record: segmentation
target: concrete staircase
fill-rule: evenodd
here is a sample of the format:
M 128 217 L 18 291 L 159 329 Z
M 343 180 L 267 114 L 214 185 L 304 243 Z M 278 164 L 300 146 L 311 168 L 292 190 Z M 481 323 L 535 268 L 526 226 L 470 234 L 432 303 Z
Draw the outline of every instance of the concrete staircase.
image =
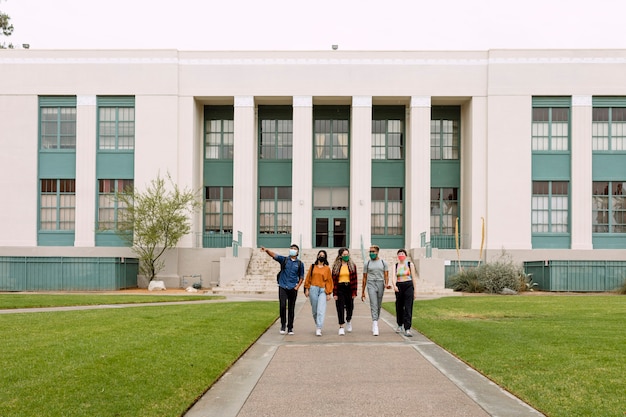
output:
M 280 269 L 280 264 L 258 249 L 254 249 L 244 278 L 232 282 L 224 286 L 214 287 L 207 293 L 220 294 L 254 294 L 277 293 L 276 275 Z M 363 257 L 360 249 L 350 249 L 351 257 L 357 266 L 359 287 L 359 295 L 361 290 L 362 276 L 364 264 Z M 305 267 L 305 276 L 311 264 L 315 261 L 319 248 L 302 250 L 300 255 Z M 440 288 L 431 288 L 423 279 L 418 279 L 416 291 L 419 293 L 436 294 L 451 292 Z M 393 265 L 397 262 L 396 255 L 397 250 L 391 249 L 381 249 L 379 256 L 389 265 L 389 270 L 392 271 Z M 331 266 L 337 255 L 338 248 L 326 249 Z M 288 248 L 270 249 L 283 256 L 287 256 Z

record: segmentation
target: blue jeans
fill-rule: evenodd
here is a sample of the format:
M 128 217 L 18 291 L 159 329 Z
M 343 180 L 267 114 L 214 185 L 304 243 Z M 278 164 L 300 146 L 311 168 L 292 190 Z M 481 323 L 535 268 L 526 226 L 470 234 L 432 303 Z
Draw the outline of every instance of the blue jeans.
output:
M 312 311 L 312 315 L 316 325 L 316 328 L 322 329 L 324 322 L 325 314 L 327 303 L 325 289 L 320 287 L 314 286 L 309 287 L 309 298 L 311 303 Z

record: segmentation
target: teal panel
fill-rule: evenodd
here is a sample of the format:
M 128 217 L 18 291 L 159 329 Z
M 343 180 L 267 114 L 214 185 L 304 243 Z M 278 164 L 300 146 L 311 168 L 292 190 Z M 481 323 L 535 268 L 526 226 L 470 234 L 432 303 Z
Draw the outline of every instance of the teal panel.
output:
M 75 151 L 69 152 L 59 151 L 61 152 L 39 152 L 39 178 L 61 179 L 74 178 L 76 177 L 76 155 Z
M 552 180 L 556 181 L 561 180 L 569 181 L 571 177 L 571 165 L 569 153 L 559 154 L 540 154 L 534 153 L 532 156 L 532 180 Z
M 234 107 L 231 105 L 218 105 L 214 106 L 204 106 L 204 120 L 233 120 L 234 116 Z
M 602 153 L 594 153 L 592 157 L 593 164 L 592 167 L 592 177 L 594 181 L 624 180 L 626 176 L 626 152 L 622 153 L 612 153 L 608 154 Z
M 290 105 L 258 105 L 258 119 L 270 119 L 291 120 L 293 117 L 293 107 Z
M 114 232 L 110 231 L 105 231 L 101 232 L 96 232 L 95 237 L 95 246 L 112 247 L 130 247 L 127 241 L 123 239 Z
M 73 246 L 75 239 L 75 231 L 48 231 L 44 232 L 40 231 L 38 233 L 38 246 Z
M 233 161 L 231 160 L 226 161 L 216 160 L 205 160 L 204 167 L 204 186 L 233 186 Z
M 532 249 L 570 249 L 571 239 L 569 234 L 560 234 L 558 235 L 532 235 Z
M 626 97 L 608 97 L 594 96 L 592 99 L 592 103 L 593 107 L 626 107 Z
M 571 107 L 571 96 L 565 96 L 561 97 L 557 96 L 545 96 L 543 97 L 532 97 L 532 107 Z
M 203 233 L 203 248 L 222 248 L 231 247 L 233 243 L 233 234 L 224 232 L 220 233 L 211 231 Z
M 348 105 L 339 106 L 331 105 L 314 105 L 313 108 L 313 116 L 314 120 L 324 119 L 328 119 L 343 120 L 349 119 L 350 115 L 350 106 Z
M 405 241 L 404 236 L 375 235 L 371 235 L 371 240 L 372 244 L 378 245 L 381 249 L 395 249 L 404 248 Z
M 532 281 L 537 284 L 537 289 L 545 291 L 551 291 L 550 270 L 547 266 L 549 261 L 533 261 L 531 262 L 524 262 L 524 270 L 526 274 L 531 274 Z
M 593 234 L 592 239 L 593 249 L 626 249 L 626 235 L 622 234 L 613 235 L 605 234 Z M 624 278 L 626 279 L 626 275 Z
M 112 107 L 135 107 L 135 96 L 97 96 L 97 106 Z
M 77 102 L 76 96 L 39 96 L 39 105 L 42 107 L 75 107 Z
M 406 114 L 406 110 L 405 106 L 381 105 L 372 106 L 372 120 L 386 120 L 390 119 L 397 120 L 405 120 Z
M 262 234 L 257 236 L 257 245 L 272 248 L 288 248 L 291 244 L 291 234 L 271 235 Z
M 456 160 L 431 160 L 431 187 L 460 187 L 460 161 Z
M 431 106 L 431 120 L 443 120 L 441 119 L 450 120 L 461 120 L 461 106 Z
M 96 168 L 96 174 L 98 179 L 134 179 L 134 152 L 97 152 Z
M 277 160 L 275 161 L 264 161 L 259 163 L 258 186 L 292 186 L 292 160 Z
M 115 290 L 137 287 L 138 260 L 134 258 L 108 258 L 48 257 L 0 257 L 0 290 L 7 291 L 42 291 Z
M 349 186 L 350 180 L 349 161 L 343 161 L 339 162 L 335 161 L 317 161 L 313 163 L 313 176 L 314 186 Z
M 441 249 L 456 249 L 457 241 L 454 235 L 440 235 L 430 234 L 431 242 L 430 240 L 431 247 Z M 458 242 L 459 247 L 462 247 L 462 240 L 459 235 Z
M 405 187 L 405 165 L 404 161 L 372 161 L 372 187 Z

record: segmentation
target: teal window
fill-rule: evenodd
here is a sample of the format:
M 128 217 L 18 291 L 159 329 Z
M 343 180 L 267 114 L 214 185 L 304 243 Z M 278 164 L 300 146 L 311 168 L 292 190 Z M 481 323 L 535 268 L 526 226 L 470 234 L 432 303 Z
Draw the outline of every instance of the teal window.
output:
M 105 151 L 133 151 L 135 146 L 135 118 L 134 97 L 98 97 L 98 149 Z
M 209 120 L 205 120 L 205 159 L 213 159 L 232 160 L 233 158 L 234 142 L 234 120 L 220 119 L 211 119 Z
M 349 157 L 349 120 L 325 119 L 314 120 L 314 157 L 318 160 L 347 160 Z
M 431 140 L 431 160 L 459 160 L 460 128 L 460 120 L 446 117 L 437 117 L 433 114 L 431 122 L 431 128 L 430 132 Z
M 445 248 L 440 245 L 435 246 L 434 242 L 436 241 L 437 236 L 454 236 L 455 232 L 456 222 L 459 216 L 459 209 L 458 188 L 437 188 L 431 188 L 431 199 L 430 208 L 431 212 L 430 219 L 430 230 L 433 247 Z M 443 246 L 450 246 L 448 244 Z
M 404 126 L 403 120 L 372 120 L 372 159 L 379 160 L 399 160 L 404 159 L 404 142 L 403 138 Z
M 133 186 L 133 179 L 100 179 L 98 182 L 99 186 L 98 199 L 98 210 L 97 227 L 99 231 L 108 230 L 117 230 L 120 222 L 124 221 L 124 214 L 126 207 L 116 199 L 116 194 L 127 190 L 131 190 Z
M 293 120 L 262 119 L 260 123 L 260 136 L 259 145 L 260 159 L 268 160 L 277 159 L 281 160 L 288 159 L 292 159 L 293 139 Z
M 371 223 L 371 235 L 403 235 L 403 220 L 404 216 L 403 209 L 403 189 L 398 187 L 373 187 L 371 193 L 372 202 Z
M 42 106 L 40 108 L 40 145 L 42 150 L 76 149 L 76 107 L 54 106 Z
M 594 151 L 622 151 L 626 150 L 626 108 L 622 107 L 594 107 L 592 115 L 592 146 Z
M 214 233 L 232 233 L 233 227 L 233 187 L 205 186 L 205 224 L 204 226 L 205 232 Z
M 292 194 L 292 187 L 278 187 L 260 187 L 259 217 L 259 234 L 291 234 Z
M 532 111 L 532 151 L 560 152 L 569 150 L 570 120 L 570 109 L 565 107 L 534 107 Z
M 76 200 L 75 179 L 40 179 L 40 219 L 39 230 L 51 231 L 66 230 L 75 230 L 75 214 Z
M 625 181 L 593 181 L 593 233 L 626 233 L 626 198 L 624 194 Z
M 532 186 L 531 219 L 531 227 L 533 233 L 569 233 L 569 183 L 566 181 L 533 181 Z

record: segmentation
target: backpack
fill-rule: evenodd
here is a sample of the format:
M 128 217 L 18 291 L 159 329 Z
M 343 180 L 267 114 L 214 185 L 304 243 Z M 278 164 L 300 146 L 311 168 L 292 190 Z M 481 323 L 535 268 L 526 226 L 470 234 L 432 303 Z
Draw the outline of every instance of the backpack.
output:
M 281 262 L 281 268 L 279 272 L 278 272 L 276 276 L 277 284 L 278 284 L 280 276 L 284 269 L 285 269 L 287 260 L 289 258 L 285 257 L 283 262 Z M 301 260 L 299 258 L 298 260 L 298 271 L 299 273 L 302 268 L 303 270 L 303 264 Z

